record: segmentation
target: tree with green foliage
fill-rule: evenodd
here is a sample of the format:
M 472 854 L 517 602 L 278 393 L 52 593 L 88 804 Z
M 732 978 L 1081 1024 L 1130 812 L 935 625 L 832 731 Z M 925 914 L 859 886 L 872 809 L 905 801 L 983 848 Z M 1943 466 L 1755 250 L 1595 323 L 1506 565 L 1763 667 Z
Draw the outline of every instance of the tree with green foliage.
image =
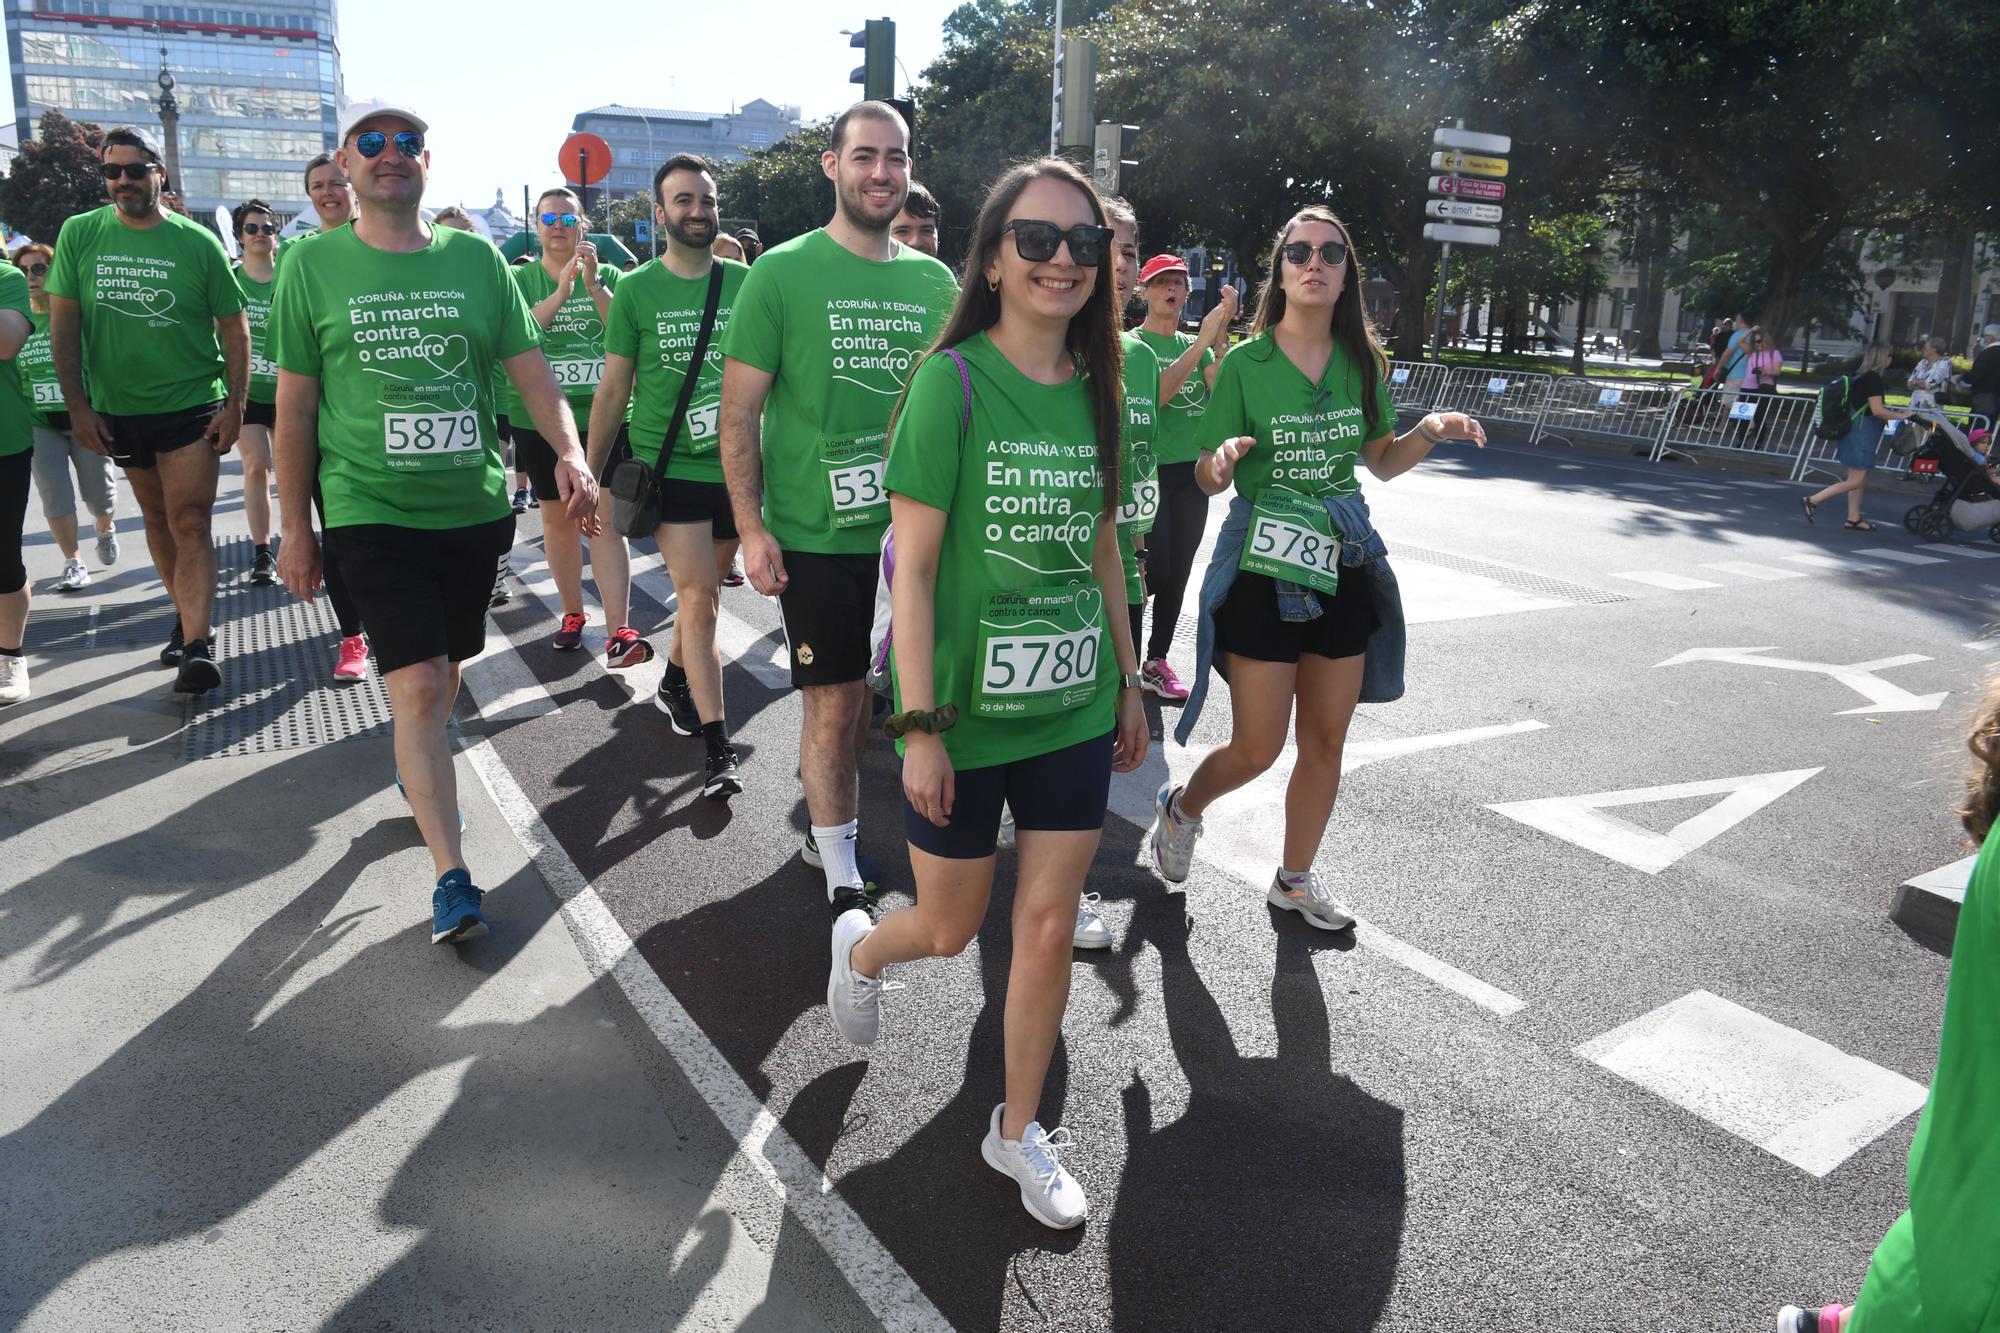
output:
M 755 218 L 758 235 L 767 248 L 820 227 L 832 216 L 835 189 L 823 172 L 821 159 L 830 142 L 832 119 L 828 118 L 806 127 L 776 144 L 756 150 L 740 161 L 719 165 L 718 189 L 722 211 L 730 217 Z
M 52 108 L 41 117 L 39 138 L 23 143 L 7 177 L 0 184 L 0 212 L 13 230 L 53 245 L 63 223 L 70 217 L 102 206 L 108 201 L 97 149 L 103 132 L 95 123 L 73 121 Z

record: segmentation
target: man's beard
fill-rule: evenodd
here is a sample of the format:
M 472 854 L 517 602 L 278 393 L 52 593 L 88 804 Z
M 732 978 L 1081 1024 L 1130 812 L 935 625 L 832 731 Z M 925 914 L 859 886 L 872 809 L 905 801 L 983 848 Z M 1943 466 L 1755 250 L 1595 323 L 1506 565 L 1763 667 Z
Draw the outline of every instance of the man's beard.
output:
M 850 190 L 839 186 L 836 191 L 838 208 L 844 220 L 851 226 L 860 231 L 886 234 L 903 207 L 908 195 L 896 200 L 885 216 L 878 220 L 870 216 L 867 203 L 859 185 Z
M 719 225 L 707 219 L 690 217 L 680 222 L 669 220 L 665 223 L 665 229 L 672 240 L 684 247 L 698 250 L 711 248 L 719 231 Z M 697 236 L 691 232 L 690 228 L 705 231 L 707 235 Z
M 127 216 L 136 217 L 149 216 L 160 207 L 160 192 L 156 190 L 149 193 L 142 190 L 135 194 L 119 193 L 114 200 L 119 210 Z

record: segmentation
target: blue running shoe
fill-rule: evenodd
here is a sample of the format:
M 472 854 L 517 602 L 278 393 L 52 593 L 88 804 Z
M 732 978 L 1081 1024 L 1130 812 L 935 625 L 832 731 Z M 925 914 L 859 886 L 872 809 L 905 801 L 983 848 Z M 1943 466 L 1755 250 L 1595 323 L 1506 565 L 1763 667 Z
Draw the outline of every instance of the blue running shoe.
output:
M 433 896 L 433 929 L 431 938 L 433 943 L 458 943 L 477 938 L 487 933 L 488 928 L 480 909 L 483 898 L 483 892 L 472 885 L 468 871 L 454 868 L 439 880 Z
M 407 794 L 398 772 L 395 776 L 395 784 L 399 794 L 408 802 Z M 466 831 L 467 821 L 461 808 L 457 812 L 460 833 Z

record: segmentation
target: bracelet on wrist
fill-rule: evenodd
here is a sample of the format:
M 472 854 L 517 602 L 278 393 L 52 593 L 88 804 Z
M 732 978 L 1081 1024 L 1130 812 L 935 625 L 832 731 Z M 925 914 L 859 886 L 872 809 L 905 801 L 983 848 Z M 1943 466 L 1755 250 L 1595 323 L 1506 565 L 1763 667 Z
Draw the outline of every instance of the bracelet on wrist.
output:
M 938 735 L 953 728 L 958 720 L 958 710 L 955 704 L 947 703 L 933 710 L 910 710 L 892 715 L 884 721 L 884 732 L 891 739 L 898 739 L 911 732 Z

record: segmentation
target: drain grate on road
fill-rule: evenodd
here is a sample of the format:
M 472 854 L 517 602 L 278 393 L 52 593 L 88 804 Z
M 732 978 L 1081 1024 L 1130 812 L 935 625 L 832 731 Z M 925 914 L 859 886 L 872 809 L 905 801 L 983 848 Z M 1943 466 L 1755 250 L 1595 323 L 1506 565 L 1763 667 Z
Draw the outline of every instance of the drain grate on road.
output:
M 201 699 L 188 700 L 188 723 L 183 733 L 183 757 L 190 760 L 271 752 L 324 744 L 354 736 L 386 733 L 391 720 L 385 686 L 373 666 L 362 681 L 337 684 L 331 677 L 339 631 L 328 600 L 323 594 L 309 606 L 280 585 L 259 588 L 246 582 L 255 549 L 247 538 L 233 538 L 217 544 L 219 584 L 216 606 L 216 645 L 224 676 L 224 687 Z M 159 635 L 162 643 L 171 628 L 171 612 Z
M 1389 551 L 1391 562 L 1412 560 L 1487 579 L 1531 596 L 1580 604 L 1609 604 L 1633 600 L 1630 596 L 1507 566 L 1449 553 L 1401 544 L 1391 544 Z

